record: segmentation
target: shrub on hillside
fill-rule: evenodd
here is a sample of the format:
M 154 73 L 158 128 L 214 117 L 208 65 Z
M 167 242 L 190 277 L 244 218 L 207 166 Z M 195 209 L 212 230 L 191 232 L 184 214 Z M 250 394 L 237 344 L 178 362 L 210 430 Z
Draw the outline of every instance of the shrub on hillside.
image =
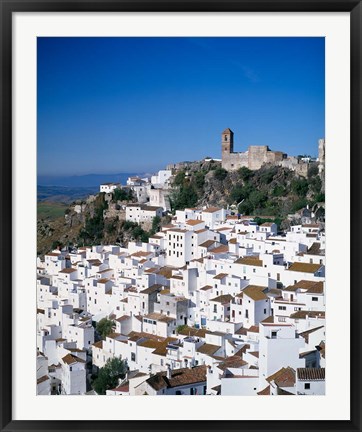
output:
M 228 173 L 227 172 L 224 168 L 218 167 L 220 168 L 215 169 L 214 174 L 214 176 L 217 180 L 222 181 L 226 178 Z

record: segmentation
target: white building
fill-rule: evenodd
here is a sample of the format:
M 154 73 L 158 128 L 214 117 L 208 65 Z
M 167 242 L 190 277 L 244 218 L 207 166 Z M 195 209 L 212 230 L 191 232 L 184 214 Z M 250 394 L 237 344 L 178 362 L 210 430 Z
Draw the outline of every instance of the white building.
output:
M 325 395 L 325 368 L 298 368 L 297 370 L 296 389 L 296 393 L 299 395 Z
M 68 354 L 61 359 L 62 371 L 62 394 L 73 395 L 80 395 L 85 394 L 86 390 L 86 369 L 84 360 L 72 354 Z
M 104 183 L 100 185 L 100 192 L 109 193 L 113 192 L 115 189 L 120 188 L 121 188 L 121 184 L 120 183 L 116 183 L 111 182 L 107 183 Z
M 163 207 L 157 207 L 149 206 L 138 204 L 128 204 L 126 207 L 126 220 L 132 222 L 139 223 L 137 224 L 142 224 L 146 222 L 152 222 L 155 217 L 162 217 L 163 211 Z
M 172 175 L 172 171 L 170 170 L 159 170 L 157 174 L 151 177 L 151 183 L 154 185 L 163 185 L 167 182 L 168 182 Z

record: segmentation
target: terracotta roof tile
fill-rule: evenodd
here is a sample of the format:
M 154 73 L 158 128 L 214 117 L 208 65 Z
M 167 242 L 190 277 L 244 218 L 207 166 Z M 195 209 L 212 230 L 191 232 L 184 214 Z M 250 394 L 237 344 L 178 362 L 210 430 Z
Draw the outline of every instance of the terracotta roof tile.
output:
M 305 339 L 306 343 L 309 343 L 309 335 L 320 329 L 324 328 L 324 326 L 318 326 L 320 327 L 316 327 L 303 332 L 299 333 L 299 336 L 301 336 Z
M 279 370 L 265 379 L 270 383 L 274 381 L 277 386 L 280 387 L 293 387 L 295 383 L 295 370 L 290 367 L 284 368 L 284 367 Z
M 44 382 L 50 379 L 49 376 L 45 375 L 37 379 L 37 385 L 42 383 L 43 382 Z
M 291 264 L 287 270 L 290 271 L 302 272 L 307 273 L 315 273 L 323 266 L 320 264 L 315 264 L 307 263 L 295 262 Z
M 269 397 L 270 393 L 270 385 L 267 386 L 267 387 L 262 390 L 256 393 L 259 395 L 268 395 Z
M 297 374 L 298 380 L 305 381 L 321 381 L 325 380 L 325 368 L 297 368 Z
M 205 343 L 204 345 L 200 346 L 196 351 L 203 354 L 212 355 L 220 349 L 221 347 L 216 345 L 210 344 Z
M 237 264 L 247 265 L 254 266 L 262 267 L 264 262 L 257 257 L 253 257 L 249 256 L 247 257 L 238 258 L 235 262 Z
M 221 280 L 227 276 L 229 275 L 226 273 L 220 273 L 218 274 L 212 278 L 215 279 Z
M 225 294 L 227 295 L 221 295 L 212 299 L 210 299 L 210 301 L 217 302 L 224 304 L 229 303 L 233 298 L 234 297 L 229 294 Z
M 325 311 L 314 311 L 300 310 L 302 311 L 298 311 L 290 315 L 290 318 L 295 319 L 306 319 L 308 315 L 309 318 L 319 318 L 324 319 L 325 317 Z
M 223 209 L 215 207 L 214 207 L 210 207 L 201 211 L 204 213 L 214 213 Z
M 242 292 L 253 300 L 255 301 L 259 301 L 268 299 L 268 296 L 262 291 L 266 289 L 266 287 L 251 285 L 250 285 L 246 287 Z
M 151 387 L 157 391 L 166 388 L 173 388 L 190 384 L 194 384 L 202 382 L 206 382 L 206 366 L 202 365 L 203 366 L 197 366 L 193 368 L 187 368 L 172 370 L 171 373 L 171 377 L 167 378 L 167 372 L 160 372 L 149 378 L 147 382 Z
M 68 354 L 62 358 L 62 361 L 67 364 L 70 365 L 76 363 L 87 363 L 84 360 L 76 356 L 71 354 Z

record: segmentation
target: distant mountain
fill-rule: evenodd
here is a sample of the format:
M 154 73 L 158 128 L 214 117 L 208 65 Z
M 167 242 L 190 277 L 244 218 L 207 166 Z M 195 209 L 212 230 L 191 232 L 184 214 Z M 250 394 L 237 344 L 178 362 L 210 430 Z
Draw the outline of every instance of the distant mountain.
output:
M 128 177 L 137 175 L 144 176 L 148 174 L 130 173 L 120 173 L 118 174 L 92 174 L 76 176 L 38 176 L 38 185 L 45 186 L 77 187 L 99 187 L 100 183 L 114 182 L 118 182 L 125 186 Z
M 76 187 L 54 186 L 46 186 L 38 185 L 37 190 L 37 201 L 39 202 L 62 203 L 69 204 L 76 200 L 84 199 L 91 195 L 99 193 L 99 186 L 87 187 Z

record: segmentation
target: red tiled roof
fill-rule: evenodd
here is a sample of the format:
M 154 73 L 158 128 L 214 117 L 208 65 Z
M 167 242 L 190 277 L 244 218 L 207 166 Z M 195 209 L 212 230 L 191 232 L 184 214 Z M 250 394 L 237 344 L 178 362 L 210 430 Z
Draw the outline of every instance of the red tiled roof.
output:
M 325 380 L 325 368 L 297 368 L 297 374 L 298 380 L 305 381 L 320 381 Z
M 270 393 L 270 385 L 267 386 L 267 387 L 262 390 L 256 393 L 259 395 L 268 395 L 269 397 Z
M 295 383 L 295 370 L 290 367 L 285 368 L 283 367 L 275 373 L 269 376 L 269 377 L 265 379 L 267 380 L 270 384 L 273 380 L 277 386 L 280 387 L 292 387 Z
M 151 377 L 146 381 L 151 387 L 157 391 L 166 388 L 173 388 L 190 384 L 194 384 L 202 382 L 206 382 L 206 366 L 202 365 L 203 366 L 197 366 L 193 368 L 188 368 L 178 369 L 171 371 L 171 377 L 167 378 L 167 372 L 160 372 Z

